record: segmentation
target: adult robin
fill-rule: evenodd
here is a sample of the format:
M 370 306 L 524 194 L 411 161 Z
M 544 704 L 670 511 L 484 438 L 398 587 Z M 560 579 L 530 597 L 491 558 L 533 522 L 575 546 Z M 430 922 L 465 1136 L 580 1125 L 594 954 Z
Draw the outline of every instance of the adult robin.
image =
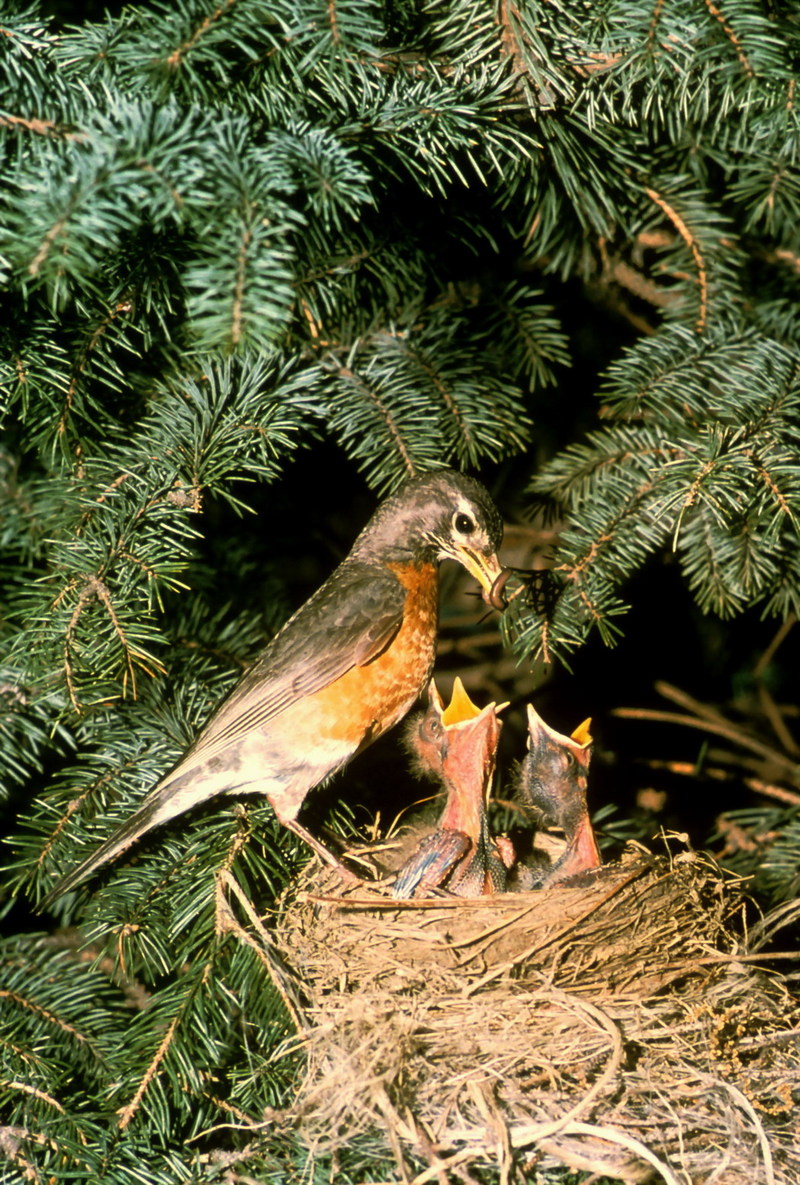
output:
M 496 554 L 502 539 L 502 522 L 488 492 L 479 482 L 451 470 L 437 470 L 415 478 L 381 504 L 342 563 L 275 636 L 219 707 L 173 770 L 152 790 L 139 807 L 102 845 L 55 885 L 40 904 L 43 908 L 122 852 L 145 833 L 217 795 L 264 794 L 281 822 L 308 843 L 320 856 L 341 869 L 336 859 L 296 818 L 307 795 L 402 718 L 425 688 L 433 665 L 437 631 L 438 561 L 455 558 L 480 583 L 485 601 L 492 603 L 503 572 Z
M 427 890 L 440 885 L 459 897 L 475 897 L 502 891 L 506 886 L 507 865 L 515 858 L 508 841 L 496 840 L 490 835 L 486 809 L 494 770 L 501 725 L 494 702 L 481 710 L 474 705 L 457 677 L 450 705 L 445 709 L 434 682 L 430 683 L 428 710 L 411 720 L 405 739 L 420 772 L 439 779 L 448 794 L 437 829 L 422 840 L 416 851 L 401 867 L 393 888 L 393 896 L 401 898 L 424 895 Z
M 587 800 L 588 773 L 593 743 L 589 730 L 591 720 L 584 721 L 569 737 L 559 733 L 544 722 L 532 705 L 528 705 L 528 751 L 519 771 L 518 793 L 520 800 L 535 807 L 547 823 L 563 829 L 566 845 L 560 857 L 542 874 L 536 877 L 537 883 L 543 887 L 563 880 L 580 872 L 599 867 L 602 862 L 588 813 Z

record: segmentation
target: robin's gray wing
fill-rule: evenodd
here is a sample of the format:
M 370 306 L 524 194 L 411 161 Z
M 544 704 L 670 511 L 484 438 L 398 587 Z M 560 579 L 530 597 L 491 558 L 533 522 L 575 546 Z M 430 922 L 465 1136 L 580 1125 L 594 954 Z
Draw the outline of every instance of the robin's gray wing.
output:
M 399 870 L 392 891 L 395 898 L 410 898 L 440 885 L 464 857 L 472 845 L 470 838 L 464 832 L 448 829 L 439 829 L 423 838 L 416 851 Z
M 406 591 L 390 570 L 372 565 L 345 563 L 295 614 L 261 654 L 209 720 L 169 779 L 214 756 L 268 723 L 298 699 L 314 694 L 340 677 L 354 666 L 367 664 L 386 649 L 402 625 Z

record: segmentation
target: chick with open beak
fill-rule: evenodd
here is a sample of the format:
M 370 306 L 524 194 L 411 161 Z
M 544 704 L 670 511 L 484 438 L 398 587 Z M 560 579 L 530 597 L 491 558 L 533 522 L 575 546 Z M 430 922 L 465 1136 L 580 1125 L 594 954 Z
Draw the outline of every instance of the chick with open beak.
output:
M 566 841 L 564 852 L 539 883 L 542 888 L 584 871 L 600 867 L 602 863 L 589 816 L 587 804 L 587 784 L 593 741 L 589 731 L 591 720 L 586 720 L 569 736 L 561 734 L 546 724 L 532 706 L 528 704 L 528 752 L 520 768 L 518 788 L 520 801 L 536 807 L 546 823 L 563 829 Z
M 414 854 L 400 869 L 393 890 L 394 897 L 405 898 L 424 895 L 427 890 L 439 886 L 460 897 L 476 897 L 505 889 L 507 869 L 515 859 L 506 842 L 497 843 L 489 834 L 487 806 L 495 764 L 501 725 L 494 702 L 480 711 L 472 702 L 457 677 L 450 705 L 445 709 L 433 679 L 429 686 L 429 704 L 427 710 L 413 718 L 407 730 L 406 741 L 420 771 L 439 780 L 448 795 L 437 829 L 423 840 Z

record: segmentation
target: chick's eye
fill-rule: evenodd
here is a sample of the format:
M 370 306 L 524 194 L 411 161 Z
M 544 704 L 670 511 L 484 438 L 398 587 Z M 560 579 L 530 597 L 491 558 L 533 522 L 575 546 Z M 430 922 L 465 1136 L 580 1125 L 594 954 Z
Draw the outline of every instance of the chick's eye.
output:
M 475 530 L 476 525 L 473 519 L 468 515 L 464 513 L 456 513 L 453 520 L 455 530 L 461 534 L 470 534 Z

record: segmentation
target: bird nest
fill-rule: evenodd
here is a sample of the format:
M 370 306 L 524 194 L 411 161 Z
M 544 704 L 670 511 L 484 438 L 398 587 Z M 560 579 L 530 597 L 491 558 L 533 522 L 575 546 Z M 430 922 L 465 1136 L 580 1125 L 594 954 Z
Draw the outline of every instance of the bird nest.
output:
M 399 1179 L 410 1183 L 484 1180 L 491 1165 L 498 1181 L 531 1180 L 534 1169 L 561 1165 L 630 1182 L 794 1183 L 800 1180 L 800 1151 L 796 1142 L 798 1053 L 791 1040 L 800 1014 L 779 976 L 758 970 L 743 941 L 744 894 L 710 859 L 688 852 L 657 858 L 640 853 L 574 881 L 536 891 L 466 900 L 446 896 L 398 902 L 381 885 L 344 887 L 333 871 L 313 863 L 284 900 L 276 936 L 282 988 L 293 1004 L 306 1066 L 292 1110 L 284 1114 L 314 1152 L 334 1152 L 362 1136 L 377 1137 L 396 1160 Z M 288 987 L 286 964 L 295 972 Z

